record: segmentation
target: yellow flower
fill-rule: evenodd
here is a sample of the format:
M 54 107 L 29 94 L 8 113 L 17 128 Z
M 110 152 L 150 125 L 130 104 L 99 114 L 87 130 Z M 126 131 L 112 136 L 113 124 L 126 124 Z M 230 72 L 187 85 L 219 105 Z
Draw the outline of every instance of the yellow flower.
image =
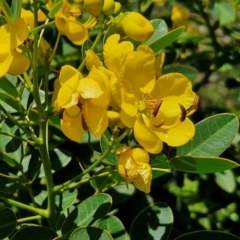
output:
M 28 27 L 27 27 L 25 22 L 23 19 L 19 18 L 14 24 L 8 23 L 0 27 L 0 63 L 1 67 L 0 68 L 0 77 L 4 75 L 8 72 L 11 65 L 15 57 L 19 58 L 21 53 L 16 53 L 15 49 L 22 44 L 27 37 L 28 37 L 29 31 Z M 17 74 L 18 73 L 19 74 L 23 73 L 26 69 L 25 67 L 21 69 L 18 65 L 20 63 L 16 61 L 12 64 L 14 64 L 14 68 L 15 70 L 17 66 L 18 68 Z M 26 61 L 27 61 L 25 57 L 21 56 L 24 59 L 25 66 L 27 66 Z
M 131 149 L 130 147 L 122 147 L 117 150 L 117 154 L 119 154 L 119 157 L 117 167 L 118 173 L 128 182 L 133 182 L 136 188 L 143 192 L 148 193 L 150 192 L 150 188 L 152 177 L 152 172 L 151 168 L 149 164 L 149 157 L 148 153 L 144 150 L 140 148 L 135 148 Z
M 176 27 L 184 26 L 186 31 L 190 34 L 198 34 L 198 33 L 197 29 L 193 26 L 189 20 L 190 14 L 188 10 L 188 9 L 181 5 L 174 5 L 173 9 L 172 10 L 171 19 L 175 28 Z
M 116 25 L 115 30 L 118 33 L 127 35 L 129 37 L 134 40 L 143 42 L 144 41 L 148 40 L 152 35 L 154 31 L 154 27 L 153 26 L 148 19 L 147 19 L 139 13 L 137 12 L 130 12 L 124 16 L 122 20 Z
M 118 43 L 119 39 L 119 35 L 114 35 L 109 37 L 104 47 L 104 61 L 109 70 L 113 71 L 116 77 L 111 79 L 112 94 L 117 105 L 121 108 L 120 117 L 123 124 L 130 128 L 134 128 L 134 134 L 137 141 L 150 153 L 159 153 L 162 149 L 162 142 L 166 142 L 169 146 L 179 146 L 185 144 L 194 136 L 195 128 L 193 123 L 186 117 L 195 111 L 197 106 L 196 102 L 197 98 L 195 94 L 192 90 L 191 82 L 183 75 L 176 73 L 172 73 L 161 76 L 161 68 L 164 59 L 163 54 L 156 58 L 153 52 L 148 46 L 140 45 L 135 52 L 130 42 L 124 42 Z
M 99 15 L 102 10 L 102 9 L 104 5 L 104 0 L 84 0 L 84 5 L 87 10 L 91 15 L 95 17 Z
M 92 27 L 97 23 L 95 19 L 91 21 L 86 25 L 83 24 L 78 21 L 77 21 L 76 17 L 82 14 L 80 10 L 76 8 L 72 8 L 67 2 L 64 2 L 64 3 L 60 10 L 56 13 L 55 18 L 55 23 L 60 33 L 64 35 L 75 44 L 77 45 L 81 45 L 89 38 L 88 29 Z
M 55 92 L 56 101 L 54 105 L 58 112 L 61 119 L 61 128 L 65 135 L 72 140 L 77 142 L 81 142 L 82 137 L 84 130 L 90 129 L 95 136 L 99 136 L 106 130 L 108 123 L 107 109 L 109 102 L 108 92 L 106 90 L 106 84 L 108 77 L 94 67 L 85 79 L 78 70 L 68 65 L 66 65 L 61 68 L 59 79 L 60 87 L 56 82 L 56 88 L 58 89 L 57 98 Z
M 134 124 L 134 135 L 137 140 L 145 149 L 151 153 L 159 153 L 162 149 L 162 142 L 166 142 L 170 146 L 181 146 L 188 142 L 195 135 L 195 125 L 186 117 L 194 112 L 197 107 L 198 98 L 192 90 L 191 82 L 184 76 L 178 73 L 171 73 L 162 76 L 157 80 L 154 88 L 150 93 L 143 96 L 145 107 L 145 111 L 139 112 L 137 118 Z

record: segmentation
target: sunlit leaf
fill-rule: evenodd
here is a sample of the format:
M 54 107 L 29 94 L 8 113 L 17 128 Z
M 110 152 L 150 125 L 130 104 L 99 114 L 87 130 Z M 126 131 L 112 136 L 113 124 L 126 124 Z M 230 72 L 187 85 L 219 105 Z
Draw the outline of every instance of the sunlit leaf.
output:
M 215 115 L 205 119 L 197 124 L 196 125 L 196 132 L 194 138 L 186 144 L 182 146 L 177 148 L 177 151 L 176 155 L 181 156 L 207 156 L 211 157 L 218 156 L 227 148 L 234 138 L 237 132 L 238 132 L 239 122 L 238 118 L 235 115 L 227 113 Z
M 58 236 L 57 235 L 55 231 L 51 229 L 46 227 L 34 226 L 29 226 L 21 229 L 16 233 L 14 235 L 11 239 L 12 240 L 21 240 L 26 239 L 43 240 L 51 240 Z
M 111 216 L 107 216 L 98 223 L 97 226 L 98 227 L 102 229 L 104 229 L 110 233 L 114 240 L 129 240 L 129 238 L 128 234 L 127 234 L 123 224 L 117 217 L 110 215 Z
M 63 235 L 67 235 L 71 233 L 75 228 L 83 226 L 93 226 L 108 213 L 112 203 L 112 200 L 110 196 L 106 194 L 98 194 L 90 197 L 78 205 L 71 213 L 64 222 L 61 229 Z
M 103 229 L 98 228 L 94 227 L 81 227 L 72 232 L 72 233 L 69 238 L 69 240 L 78 240 L 82 239 L 87 240 L 113 240 L 113 239 L 108 232 Z
M 173 215 L 171 209 L 164 203 L 159 202 L 157 203 L 152 204 L 139 213 L 139 214 L 134 220 L 132 224 L 130 232 L 131 240 L 166 240 L 168 237 L 171 231 L 173 222 Z
M 208 173 L 213 173 L 231 169 L 240 166 L 239 164 L 233 161 L 227 159 L 214 157 L 201 157 L 187 156 L 184 156 L 180 157 L 175 157 L 169 160 L 172 167 L 175 170 L 186 172 L 199 173 L 199 174 Z
M 150 21 L 154 28 L 154 32 L 153 34 L 147 41 L 143 42 L 144 44 L 149 45 L 154 42 L 158 40 L 158 39 L 166 34 L 167 34 L 168 30 L 168 29 L 167 25 L 164 20 L 160 19 L 155 19 Z
M 235 177 L 233 173 L 233 171 L 229 170 L 225 170 L 227 171 L 219 172 L 215 173 L 215 180 L 218 185 L 225 191 L 229 193 L 233 193 L 235 191 L 236 187 L 236 182 Z
M 169 32 L 165 35 L 161 37 L 157 40 L 149 45 L 149 46 L 154 52 L 156 54 L 158 53 L 167 46 L 168 46 L 180 36 L 184 29 L 184 27 L 179 27 Z

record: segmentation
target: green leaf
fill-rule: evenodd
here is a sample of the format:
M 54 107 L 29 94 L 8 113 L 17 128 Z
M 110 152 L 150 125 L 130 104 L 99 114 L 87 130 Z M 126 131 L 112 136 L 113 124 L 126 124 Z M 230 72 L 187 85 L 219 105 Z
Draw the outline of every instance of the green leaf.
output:
M 166 204 L 161 202 L 157 202 L 157 203 L 152 204 L 140 212 L 139 214 L 134 220 L 132 224 L 130 232 L 131 240 L 163 240 L 167 239 L 171 231 L 173 222 L 173 215 L 171 210 Z
M 107 216 L 98 223 L 97 226 L 98 227 L 102 229 L 104 229 L 110 233 L 114 240 L 128 240 L 129 238 L 129 237 L 126 231 L 124 226 L 120 220 L 116 217 L 111 215 L 109 216 Z
M 228 233 L 217 231 L 196 231 L 194 232 L 188 233 L 180 236 L 174 239 L 175 240 L 206 240 L 210 239 L 215 240 L 240 240 L 240 238 L 234 235 Z
M 154 168 L 152 172 L 152 177 L 153 179 L 161 176 L 166 174 L 166 172 L 165 171 L 161 171 L 161 169 L 170 169 L 170 167 L 167 161 L 166 162 L 166 157 L 165 155 L 160 153 L 161 154 L 156 155 L 152 155 L 151 153 L 150 158 L 150 164 L 152 168 Z M 157 170 L 158 169 L 160 170 Z
M 29 226 L 21 229 L 10 239 L 13 240 L 21 240 L 25 239 L 25 240 L 29 239 L 40 240 L 51 240 L 57 237 L 57 236 L 56 232 L 51 229 L 46 227 L 34 226 Z
M 179 171 L 197 173 L 201 174 L 208 173 L 213 173 L 227 170 L 240 166 L 239 164 L 230 160 L 222 158 L 212 157 L 201 157 L 187 156 L 183 156 L 181 157 L 175 157 L 169 160 L 170 164 L 174 170 L 178 170 Z
M 196 131 L 195 135 L 193 139 L 183 146 L 177 148 L 176 155 L 181 156 L 206 156 L 211 157 L 218 156 L 227 148 L 234 138 L 238 131 L 239 123 L 238 119 L 235 115 L 227 113 L 219 114 L 205 119 L 197 124 L 196 125 Z
M 8 21 L 11 21 L 9 22 L 13 23 L 19 18 L 22 6 L 22 1 L 18 0 L 19 1 L 12 1 L 11 8 L 6 1 L 7 0 L 1 0 L 0 3 L 0 8 L 3 12 Z
M 184 30 L 184 27 L 180 27 L 171 31 L 154 42 L 149 45 L 149 47 L 153 50 L 155 54 L 157 54 L 163 49 L 167 46 L 168 46 L 179 37 Z
M 18 97 L 18 92 L 16 88 L 12 83 L 13 82 L 9 81 L 6 77 L 1 77 L 0 80 L 0 91 L 2 91 L 2 90 L 10 95 L 15 98 Z
M 42 164 L 40 157 L 40 155 L 38 149 L 34 149 L 31 155 L 27 169 L 27 175 L 29 180 L 33 181 L 38 173 L 40 168 Z
M 175 72 L 180 73 L 184 75 L 193 83 L 197 77 L 198 75 L 198 73 L 196 69 L 192 67 L 178 64 L 174 65 L 172 65 L 167 67 L 163 69 L 163 74 L 171 73 Z
M 0 145 L 0 160 L 4 161 L 11 166 L 17 166 L 21 161 L 25 150 L 26 144 L 26 143 L 21 141 L 21 140 L 16 139 L 9 136 L 3 135 L 0 134 L 1 138 Z M 24 137 L 25 135 L 19 130 L 17 126 L 16 126 L 8 119 L 6 119 L 2 125 L 1 132 L 6 132 L 4 133 L 12 134 L 19 137 Z
M 0 19 L 0 27 L 8 23 L 7 19 L 3 16 L 1 14 Z
M 236 182 L 235 177 L 233 173 L 233 171 L 229 170 L 225 170 L 227 171 L 215 173 L 215 180 L 218 185 L 225 191 L 228 193 L 233 193 L 235 191 L 236 187 Z
M 228 25 L 234 22 L 236 16 L 235 9 L 232 2 L 229 0 L 219 0 L 215 3 L 216 13 L 217 11 L 217 16 L 219 21 L 222 26 L 227 25 Z
M 49 18 L 54 18 L 55 14 L 59 11 L 63 4 L 63 1 L 59 1 L 55 4 L 54 5 L 54 6 L 51 10 L 48 15 Z
M 106 194 L 97 194 L 88 198 L 77 206 L 70 214 L 64 222 L 61 229 L 63 235 L 67 235 L 71 233 L 75 228 L 82 226 L 92 226 L 94 225 L 107 214 L 111 206 L 112 202 L 112 200 L 110 196 Z
M 50 161 L 51 159 L 51 165 L 52 173 L 56 172 L 56 171 L 60 170 L 66 166 L 70 162 L 72 158 L 72 154 L 68 151 L 61 149 L 54 149 L 49 151 Z M 42 165 L 41 167 L 39 176 L 40 178 L 44 176 L 45 174 L 43 167 Z
M 69 240 L 81 240 L 79 239 L 86 240 L 113 240 L 113 239 L 108 232 L 103 229 L 98 228 L 94 227 L 81 227 L 72 232 L 72 233 L 69 238 Z
M 106 167 L 97 172 L 94 176 L 96 176 L 100 174 L 105 172 L 109 172 L 109 174 L 105 176 L 101 177 L 98 177 L 90 181 L 91 185 L 93 186 L 95 190 L 99 192 L 103 192 L 110 188 L 114 185 L 115 187 L 116 183 L 118 183 L 124 180 L 123 179 L 117 172 L 115 166 L 108 166 L 110 167 Z
M 0 103 L 7 111 L 11 111 L 23 113 L 25 110 L 24 108 L 18 99 L 5 92 L 0 92 Z
M 168 29 L 167 25 L 164 20 L 160 19 L 155 19 L 150 21 L 154 28 L 154 32 L 153 34 L 147 41 L 143 42 L 143 44 L 148 45 L 149 45 L 154 42 L 158 40 L 159 38 L 160 37 L 165 35 L 166 33 L 167 35 Z
M 5 208 L 0 211 L 0 239 L 2 239 L 10 235 L 15 229 L 17 224 L 17 220 L 15 215 L 13 211 L 9 208 Z
M 77 198 L 78 192 L 76 189 L 73 189 L 65 191 L 61 194 L 57 194 L 55 200 L 55 202 L 56 210 L 59 211 L 59 212 L 68 208 L 74 203 Z M 47 208 L 47 195 L 42 204 L 42 206 L 43 208 Z

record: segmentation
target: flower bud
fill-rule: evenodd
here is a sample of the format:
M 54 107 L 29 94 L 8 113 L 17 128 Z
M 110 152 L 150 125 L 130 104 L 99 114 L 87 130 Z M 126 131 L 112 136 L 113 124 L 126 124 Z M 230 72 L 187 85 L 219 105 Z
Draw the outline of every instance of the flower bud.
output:
M 115 5 L 114 0 L 104 0 L 103 13 L 106 15 L 111 15 L 113 14 L 115 9 Z
M 102 10 L 104 4 L 104 0 L 84 0 L 84 5 L 86 9 L 91 15 L 95 17 L 99 15 Z
M 116 30 L 117 31 L 120 33 L 124 32 L 127 36 L 134 40 L 142 42 L 148 40 L 152 35 L 154 31 L 154 27 L 152 25 L 149 20 L 148 20 L 143 16 L 137 12 L 130 12 L 123 18 L 121 22 L 117 25 Z
M 115 2 L 114 15 L 115 13 L 115 15 L 119 13 L 121 9 L 121 4 L 119 2 Z
M 27 57 L 23 54 L 15 50 L 12 51 L 13 58 L 12 62 L 8 70 L 8 73 L 12 75 L 19 75 L 27 71 L 30 65 L 30 61 L 28 57 Z

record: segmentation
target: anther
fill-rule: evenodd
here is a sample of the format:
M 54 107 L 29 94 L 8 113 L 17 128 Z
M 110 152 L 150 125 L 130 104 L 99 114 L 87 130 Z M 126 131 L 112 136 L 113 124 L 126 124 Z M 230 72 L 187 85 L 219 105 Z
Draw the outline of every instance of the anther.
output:
M 63 116 L 65 109 L 63 108 L 61 108 L 58 113 L 59 118 L 62 119 L 63 117 Z
M 181 110 L 181 114 L 182 112 L 180 119 L 181 122 L 185 120 L 187 115 L 186 109 L 185 109 L 183 105 L 179 104 L 178 104 Z
M 162 123 L 157 124 L 153 124 L 154 127 L 159 128 L 164 125 L 164 121 L 160 122 Z
M 81 114 L 82 126 L 85 131 L 88 131 L 88 127 L 84 117 L 83 114 Z
M 158 113 L 163 101 L 161 100 L 157 101 L 157 102 L 152 113 L 154 118 L 155 117 L 156 117 Z

